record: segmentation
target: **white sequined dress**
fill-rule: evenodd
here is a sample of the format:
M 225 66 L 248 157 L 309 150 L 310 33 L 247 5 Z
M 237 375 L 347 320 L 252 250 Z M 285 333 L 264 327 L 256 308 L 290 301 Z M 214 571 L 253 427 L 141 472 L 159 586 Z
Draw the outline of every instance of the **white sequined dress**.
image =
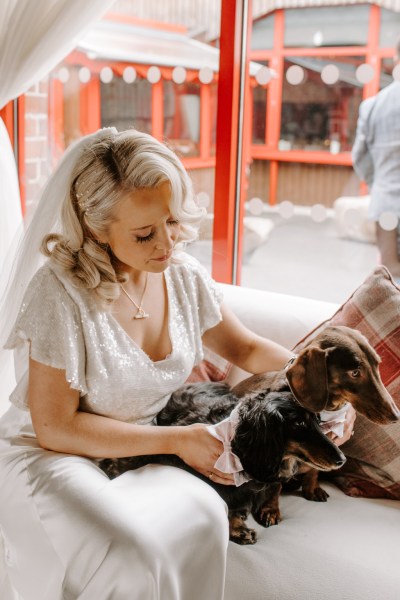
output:
M 169 331 L 172 351 L 164 360 L 153 362 L 130 338 L 111 313 L 97 311 L 89 293 L 73 286 L 69 278 L 47 263 L 36 274 L 27 291 L 16 324 L 6 346 L 15 349 L 18 384 L 10 399 L 13 405 L 0 421 L 0 523 L 5 543 L 9 579 L 22 600 L 221 600 L 223 594 L 226 551 L 228 536 L 225 505 L 211 487 L 184 471 L 171 467 L 151 465 L 110 480 L 90 459 L 45 450 L 39 447 L 32 427 L 27 399 L 29 347 L 33 359 L 64 371 L 70 386 L 80 392 L 82 410 L 133 423 L 151 423 L 172 392 L 185 382 L 192 369 L 203 357 L 201 335 L 220 321 L 220 295 L 215 284 L 195 259 L 185 256 L 182 263 L 172 265 L 164 272 L 168 297 Z

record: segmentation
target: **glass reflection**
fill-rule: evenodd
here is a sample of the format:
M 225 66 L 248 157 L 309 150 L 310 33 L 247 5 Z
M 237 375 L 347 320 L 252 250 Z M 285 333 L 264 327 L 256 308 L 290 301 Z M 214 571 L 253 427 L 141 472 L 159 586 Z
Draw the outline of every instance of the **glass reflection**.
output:
M 370 7 L 366 5 L 358 6 L 343 6 L 290 9 L 285 11 L 285 31 L 284 46 L 289 47 L 341 46 L 358 46 L 367 44 Z
M 183 157 L 199 156 L 200 129 L 200 85 L 197 83 L 187 83 L 177 84 L 172 81 L 163 81 L 164 93 L 164 136 L 168 141 L 169 145 Z
M 309 57 L 288 57 L 285 63 L 285 73 L 294 66 L 301 67 L 305 74 L 304 81 L 296 86 L 292 85 L 285 76 L 283 87 L 281 131 L 279 150 L 292 150 L 296 149 L 326 151 L 335 154 L 339 152 L 351 150 L 357 123 L 358 107 L 362 99 L 362 83 L 356 78 L 356 69 L 363 61 L 362 57 L 329 57 L 325 58 Z M 338 72 L 338 80 L 330 85 L 324 82 L 321 75 L 328 66 L 335 66 Z
M 152 86 L 147 80 L 138 78 L 132 83 L 128 83 L 121 77 L 114 77 L 112 81 L 106 84 L 100 83 L 101 107 L 101 127 L 115 126 L 119 130 L 124 130 L 133 126 L 142 131 L 150 134 L 152 130 L 152 113 L 151 109 L 152 105 L 151 100 L 152 94 L 151 90 Z

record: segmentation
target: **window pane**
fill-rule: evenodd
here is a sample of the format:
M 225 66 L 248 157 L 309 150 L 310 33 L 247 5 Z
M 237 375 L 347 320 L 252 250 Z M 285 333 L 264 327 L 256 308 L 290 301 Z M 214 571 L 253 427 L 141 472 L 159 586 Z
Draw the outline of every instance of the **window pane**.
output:
M 152 127 L 152 94 L 151 85 L 146 79 L 138 79 L 131 83 L 126 83 L 123 78 L 114 76 L 113 80 L 109 83 L 100 83 L 101 103 L 101 127 L 115 126 L 119 131 L 134 127 L 139 130 L 147 133 L 151 133 Z
M 400 38 L 400 14 L 383 8 L 381 8 L 381 23 L 379 43 L 381 47 L 394 48 L 399 40 Z
M 252 97 L 253 101 L 252 114 L 252 143 L 257 144 L 266 144 L 266 131 L 267 123 L 266 116 L 269 85 L 260 85 L 256 84 L 256 86 L 252 88 Z M 269 65 L 269 61 L 257 61 L 258 64 L 268 67 Z
M 142 3 L 140 7 L 117 0 L 112 12 L 91 27 L 78 42 L 76 47 L 32 93 L 32 99 L 26 95 L 27 114 L 25 151 L 26 161 L 25 173 L 20 176 L 27 187 L 28 204 L 36 201 L 38 188 L 42 186 L 49 172 L 54 169 L 63 153 L 71 142 L 102 127 L 115 126 L 119 131 L 132 127 L 166 140 L 182 160 L 193 182 L 193 187 L 199 202 L 208 212 L 208 226 L 213 220 L 218 77 L 219 56 L 215 41 L 220 30 L 220 10 L 217 2 L 205 8 L 203 3 L 177 3 L 167 12 L 163 3 Z M 187 80 L 177 78 L 176 67 L 187 70 Z M 207 257 L 211 255 L 212 236 L 206 239 Z M 206 226 L 206 238 L 212 230 Z M 203 246 L 199 256 L 202 261 Z M 175 83 L 172 78 L 183 83 Z
M 284 46 L 289 47 L 334 46 L 347 46 L 366 45 L 368 36 L 368 26 L 370 7 L 366 5 L 359 6 L 289 9 L 285 11 L 285 29 Z
M 67 71 L 68 75 L 68 79 L 63 85 L 62 96 L 61 100 L 63 113 L 63 133 L 65 148 L 76 139 L 83 135 L 81 128 L 81 118 L 80 95 L 81 87 L 86 88 L 87 84 L 80 81 L 79 75 L 80 71 L 79 66 L 75 65 L 65 66 L 64 67 Z M 57 79 L 58 73 L 52 73 L 52 78 Z
M 321 221 L 315 221 L 313 207 L 295 207 L 286 201 L 266 210 L 258 219 L 264 226 L 266 239 L 255 247 L 251 253 L 244 256 L 242 275 L 242 285 L 290 295 L 333 302 L 339 304 L 343 303 L 372 271 L 378 260 L 376 245 L 337 235 L 339 222 L 333 211 L 326 211 L 326 218 Z M 360 203 L 360 219 L 362 219 L 363 204 Z M 291 206 L 293 212 L 285 211 Z M 310 185 L 309 192 L 313 193 Z
M 253 23 L 251 43 L 251 50 L 262 49 L 272 49 L 273 47 L 274 31 L 275 15 L 273 14 L 258 20 Z
M 216 137 L 217 115 L 218 89 L 217 83 L 213 82 L 210 86 L 210 156 L 215 156 L 216 152 Z
M 394 61 L 390 58 L 384 58 L 381 62 L 380 85 L 380 89 L 382 89 L 388 85 L 393 82 L 393 78 L 392 74 L 394 66 Z
M 255 159 L 251 162 L 249 170 L 249 183 L 247 197 L 247 201 L 250 201 L 254 198 L 261 198 L 267 205 L 269 202 L 270 168 L 270 163 L 266 160 Z
M 177 84 L 171 81 L 163 81 L 164 93 L 164 136 L 168 141 L 169 145 L 182 157 L 199 156 L 200 129 L 200 85 L 196 83 L 191 83 Z
M 253 109 L 252 138 L 252 142 L 256 144 L 266 144 L 266 117 L 267 95 L 267 89 L 260 86 L 253 88 Z
M 333 153 L 351 150 L 356 128 L 359 105 L 362 99 L 362 84 L 356 79 L 356 69 L 363 61 L 360 57 L 338 58 L 290 57 L 285 62 L 285 75 L 283 86 L 281 131 L 279 149 L 284 150 L 298 149 L 311 150 L 323 150 Z M 333 82 L 326 84 L 323 79 Z

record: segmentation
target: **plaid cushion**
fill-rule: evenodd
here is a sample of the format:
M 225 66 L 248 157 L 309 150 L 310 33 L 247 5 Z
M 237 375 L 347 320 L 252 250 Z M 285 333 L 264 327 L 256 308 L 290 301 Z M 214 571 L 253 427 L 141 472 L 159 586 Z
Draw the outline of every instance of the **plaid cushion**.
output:
M 204 347 L 204 358 L 199 364 L 195 366 L 186 382 L 187 383 L 194 383 L 204 381 L 210 381 L 215 382 L 222 381 L 227 377 L 232 366 L 231 363 L 210 350 L 206 347 Z
M 388 270 L 383 266 L 377 268 L 329 320 L 325 321 L 303 339 L 295 348 L 298 349 L 313 338 L 320 330 L 329 325 L 344 325 L 357 329 L 366 336 L 381 358 L 380 371 L 383 382 L 392 396 L 396 404 L 400 409 L 400 290 L 393 281 Z M 332 475 L 338 485 L 347 495 L 400 499 L 400 422 L 384 426 L 373 424 L 360 414 L 355 422 L 354 435 L 342 448 L 347 457 L 344 467 Z

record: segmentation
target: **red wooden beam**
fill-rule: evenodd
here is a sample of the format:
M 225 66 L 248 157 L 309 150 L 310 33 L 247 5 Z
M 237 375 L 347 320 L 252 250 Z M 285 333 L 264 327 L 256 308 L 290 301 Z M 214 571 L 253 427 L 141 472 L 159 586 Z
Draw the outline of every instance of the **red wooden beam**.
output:
M 200 156 L 202 160 L 206 160 L 210 157 L 211 137 L 211 121 L 212 117 L 211 110 L 211 92 L 210 85 L 206 84 L 201 84 L 200 89 Z
M 14 105 L 13 101 L 9 101 L 0 111 L 0 117 L 3 121 L 7 130 L 12 146 L 14 146 Z
M 274 55 L 270 62 L 270 66 L 276 74 L 276 77 L 271 80 L 269 84 L 269 91 L 267 99 L 267 147 L 277 149 L 280 137 L 281 121 L 281 112 L 283 88 L 284 64 L 283 52 L 284 50 L 284 29 L 285 25 L 284 18 L 284 12 L 282 9 L 275 12 L 274 38 Z M 278 174 L 278 162 L 272 160 L 270 167 L 269 190 L 269 204 L 272 205 L 276 204 L 277 198 Z
M 50 80 L 50 88 L 48 112 L 49 117 L 49 133 L 51 141 L 52 151 L 51 159 L 54 167 L 65 149 L 64 128 L 64 109 L 63 86 L 62 82 L 55 78 Z
M 90 79 L 89 83 L 81 84 L 80 91 L 80 127 L 81 135 L 86 135 L 97 131 L 101 126 L 101 108 L 100 85 L 99 77 L 95 76 Z
M 240 104 L 248 94 L 243 94 L 243 90 L 248 90 L 248 65 L 247 61 L 252 12 L 251 7 L 251 0 L 222 0 L 221 10 L 220 58 L 219 73 L 216 150 L 216 178 L 214 200 L 214 212 L 212 270 L 214 278 L 221 282 L 237 283 L 240 278 L 240 255 L 242 232 L 242 217 L 244 197 L 244 188 L 245 158 L 243 149 L 246 145 L 246 133 L 243 129 L 245 111 L 246 107 Z M 242 58 L 246 59 L 245 82 L 242 81 Z
M 281 162 L 309 163 L 320 164 L 324 164 L 346 166 L 352 166 L 351 152 L 341 152 L 337 154 L 333 154 L 328 151 L 318 151 L 296 150 L 283 151 L 267 148 L 261 145 L 251 145 L 251 159 L 274 160 Z
M 351 56 L 365 56 L 365 46 L 341 46 L 337 47 L 333 46 L 328 47 L 283 47 L 282 52 L 283 56 L 287 56 L 328 57 L 333 56 L 337 57 L 342 56 L 346 57 Z M 273 49 L 264 49 L 252 50 L 250 54 L 250 59 L 255 61 L 270 60 L 276 53 L 275 44 Z M 283 9 L 275 10 L 275 16 L 278 14 L 283 13 Z M 275 21 L 275 34 L 276 36 L 277 24 Z
M 0 111 L 0 116 L 3 120 L 7 130 L 12 145 L 15 153 L 15 145 L 17 142 L 17 167 L 21 207 L 21 211 L 23 215 L 25 214 L 26 204 L 26 178 L 25 155 L 25 96 L 21 95 L 16 101 L 17 105 L 17 139 L 15 139 L 14 130 L 15 123 L 14 110 L 14 100 L 11 101 L 4 106 Z
M 152 135 L 157 139 L 162 141 L 164 137 L 164 126 L 163 87 L 163 83 L 161 78 L 157 83 L 152 84 Z
M 379 91 L 379 87 L 381 64 L 379 53 L 379 40 L 380 26 L 381 8 L 375 5 L 371 5 L 370 8 L 369 29 L 368 34 L 368 42 L 366 54 L 366 63 L 371 65 L 374 69 L 374 76 L 371 81 L 364 85 L 363 96 L 365 98 L 375 95 Z

